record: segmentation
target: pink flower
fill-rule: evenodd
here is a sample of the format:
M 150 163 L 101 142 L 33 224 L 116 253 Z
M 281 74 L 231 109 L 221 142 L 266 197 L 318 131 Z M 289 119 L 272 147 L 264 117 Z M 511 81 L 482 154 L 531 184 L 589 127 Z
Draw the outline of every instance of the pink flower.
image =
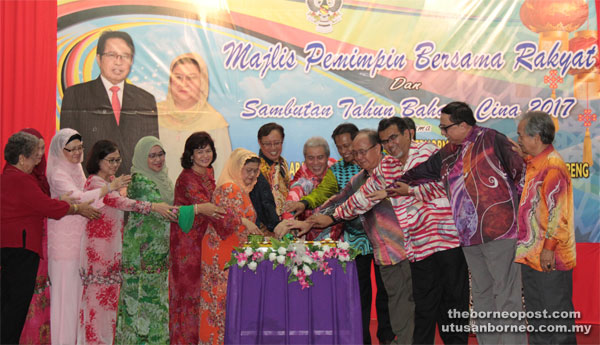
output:
M 234 257 L 239 261 L 237 262 L 241 261 L 245 261 L 243 262 L 247 261 L 248 258 L 246 254 L 244 253 L 239 253 Z
M 258 252 L 254 252 L 254 254 L 252 256 L 252 260 L 256 261 L 264 256 L 265 255 L 261 252 L 257 251 Z

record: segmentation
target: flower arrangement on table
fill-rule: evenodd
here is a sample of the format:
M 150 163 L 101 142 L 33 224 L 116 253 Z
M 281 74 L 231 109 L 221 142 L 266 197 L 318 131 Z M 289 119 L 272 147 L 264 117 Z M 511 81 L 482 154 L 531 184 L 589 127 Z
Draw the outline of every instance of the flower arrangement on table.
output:
M 290 238 L 279 240 L 271 237 L 270 242 L 264 242 L 263 236 L 250 236 L 249 241 L 242 247 L 236 247 L 232 253 L 230 261 L 226 263 L 225 268 L 237 265 L 241 268 L 246 267 L 255 272 L 260 262 L 267 260 L 273 263 L 273 270 L 280 265 L 284 265 L 289 272 L 288 283 L 298 281 L 303 289 L 310 287 L 313 283 L 310 277 L 314 271 L 320 271 L 327 275 L 331 275 L 332 269 L 326 259 L 337 259 L 345 272 L 347 262 L 355 259 L 359 252 L 346 242 L 340 241 L 314 241 L 294 240 Z

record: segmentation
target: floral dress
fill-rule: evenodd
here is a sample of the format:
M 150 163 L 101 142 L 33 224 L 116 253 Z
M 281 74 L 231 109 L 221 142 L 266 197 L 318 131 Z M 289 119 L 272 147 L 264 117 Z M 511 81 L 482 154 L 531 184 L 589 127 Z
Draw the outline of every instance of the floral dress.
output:
M 169 327 L 171 344 L 198 344 L 200 321 L 201 269 L 202 240 L 210 222 L 215 226 L 222 227 L 215 218 L 208 217 L 196 214 L 193 225 L 188 233 L 184 233 L 176 222 L 171 224 L 170 248 L 169 295 Z M 203 174 L 199 174 L 190 169 L 184 169 L 176 181 L 174 205 L 189 205 L 210 202 L 215 188 L 215 182 L 212 168 Z
M 209 226 L 202 243 L 202 278 L 200 311 L 201 309 L 200 338 L 200 344 L 223 344 L 224 340 L 227 282 L 228 273 L 224 269 L 224 265 L 230 259 L 232 250 L 247 241 L 248 231 L 246 227 L 241 224 L 241 218 L 245 218 L 252 222 L 255 222 L 256 215 L 248 194 L 242 192 L 238 186 L 232 183 L 227 183 L 215 189 L 214 202 L 218 205 L 233 211 L 234 216 L 225 218 L 223 226 L 219 227 Z
M 80 275 L 83 285 L 83 291 L 79 317 L 78 344 L 112 344 L 116 328 L 117 308 L 122 279 L 121 272 L 121 257 L 124 221 L 124 211 L 132 211 L 147 214 L 151 212 L 151 202 L 132 200 L 121 196 L 118 191 L 113 191 L 94 204 L 102 213 L 99 219 L 89 221 L 82 237 Z M 110 183 L 96 175 L 90 175 L 84 187 L 84 191 L 101 188 Z
M 130 213 L 129 218 L 124 230 L 122 257 L 122 275 L 123 279 L 119 301 L 116 337 L 115 344 L 169 344 L 168 317 L 168 267 L 170 222 L 162 218 L 158 213 L 153 212 L 147 215 L 135 213 Z M 159 190 L 154 182 L 141 174 L 134 174 L 128 189 L 128 197 L 132 199 L 153 202 L 162 202 Z
M 44 257 L 40 258 L 36 280 L 34 293 L 30 304 L 26 319 L 25 325 L 20 337 L 19 344 L 29 345 L 38 344 L 51 344 L 50 331 L 50 281 L 48 275 L 47 246 L 46 223 L 44 220 L 44 229 L 42 237 L 42 249 Z

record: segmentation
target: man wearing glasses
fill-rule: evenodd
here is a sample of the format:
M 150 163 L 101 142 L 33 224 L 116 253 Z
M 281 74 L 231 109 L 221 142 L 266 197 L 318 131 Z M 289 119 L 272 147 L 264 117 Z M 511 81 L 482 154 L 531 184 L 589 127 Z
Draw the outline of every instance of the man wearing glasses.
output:
M 517 331 L 524 322 L 514 319 L 498 316 L 502 312 L 521 312 L 522 308 L 520 266 L 514 262 L 517 233 L 517 211 L 525 174 L 525 164 L 522 158 L 512 149 L 512 145 L 506 136 L 492 129 L 478 126 L 469 105 L 462 102 L 451 102 L 442 109 L 439 128 L 442 134 L 448 138 L 448 144 L 420 165 L 404 173 L 400 180 L 416 185 L 432 181 L 442 181 L 449 199 L 460 241 L 472 278 L 473 311 L 490 316 L 475 319 L 477 326 L 491 325 L 505 327 L 502 331 L 476 332 L 479 344 L 527 344 L 526 333 Z M 396 189 L 400 195 L 408 195 L 407 184 L 399 182 Z
M 132 40 L 129 34 L 119 31 L 104 31 L 98 39 L 96 61 L 100 69 L 100 76 L 94 80 L 69 87 L 65 91 L 61 106 L 60 127 L 76 129 L 91 145 L 102 139 L 114 141 L 120 149 L 123 161 L 116 175 L 129 173 L 134 147 L 138 140 L 145 136 L 151 135 L 158 137 L 158 123 L 156 102 L 153 95 L 140 88 L 125 82 L 134 60 L 135 48 Z
M 356 136 L 352 143 L 352 154 L 357 164 L 363 169 L 351 179 L 342 191 L 328 200 L 320 209 L 321 214 L 316 214 L 310 217 L 307 222 L 313 223 L 315 227 L 325 227 L 344 220 L 349 220 L 359 216 L 368 238 L 372 245 L 375 262 L 378 266 L 388 297 L 388 305 L 391 328 L 396 337 L 391 343 L 396 344 L 412 344 L 414 325 L 414 305 L 412 291 L 411 273 L 404 244 L 404 235 L 395 213 L 393 206 L 389 199 L 384 199 L 377 203 L 366 206 L 361 191 L 383 159 L 382 148 L 376 131 L 362 129 Z

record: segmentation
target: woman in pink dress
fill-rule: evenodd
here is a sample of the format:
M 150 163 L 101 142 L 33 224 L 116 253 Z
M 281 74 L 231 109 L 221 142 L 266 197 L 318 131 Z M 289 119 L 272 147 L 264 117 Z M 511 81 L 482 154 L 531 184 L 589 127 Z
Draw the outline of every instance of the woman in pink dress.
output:
M 80 254 L 80 244 L 87 220 L 79 215 L 69 215 L 58 220 L 48 219 L 48 270 L 51 282 L 50 294 L 51 300 L 51 344 L 75 344 L 77 339 L 78 315 L 82 289 L 81 280 L 79 276 Z M 83 139 L 77 131 L 66 127 L 57 132 L 51 141 L 48 158 L 47 176 L 52 197 L 57 197 L 70 192 L 71 197 L 79 198 L 80 202 L 94 201 L 103 197 L 109 190 L 108 186 L 84 192 L 83 188 L 86 180 L 81 163 L 83 159 Z M 110 190 L 114 190 L 126 185 L 127 181 L 122 178 L 117 178 L 111 184 Z
M 78 344 L 113 344 L 116 327 L 117 310 L 121 281 L 121 258 L 124 222 L 124 211 L 129 211 L 147 214 L 153 211 L 163 214 L 170 210 L 176 208 L 163 203 L 154 203 L 129 199 L 121 195 L 118 190 L 111 190 L 111 182 L 115 180 L 115 174 L 119 167 L 122 160 L 117 145 L 109 140 L 100 140 L 94 144 L 86 165 L 87 170 L 90 174 L 84 186 L 84 191 L 106 188 L 110 191 L 93 205 L 101 211 L 101 217 L 88 222 L 81 243 L 81 256 L 80 275 L 83 285 L 83 291 L 79 316 Z

